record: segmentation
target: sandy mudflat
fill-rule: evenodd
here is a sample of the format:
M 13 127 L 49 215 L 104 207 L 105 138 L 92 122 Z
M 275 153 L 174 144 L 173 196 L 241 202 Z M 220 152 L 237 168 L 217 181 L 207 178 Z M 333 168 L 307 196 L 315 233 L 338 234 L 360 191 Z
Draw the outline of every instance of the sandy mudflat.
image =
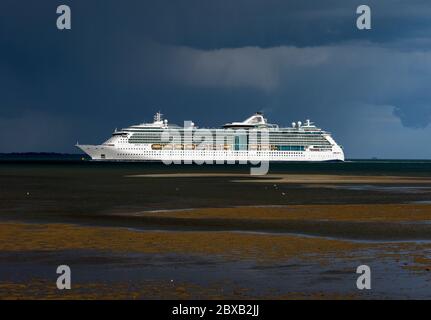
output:
M 304 237 L 292 235 L 248 233 L 216 232 L 175 232 L 147 231 L 143 232 L 116 228 L 81 226 L 65 224 L 48 224 L 40 225 L 17 223 L 0 223 L 0 251 L 11 252 L 42 251 L 75 250 L 81 249 L 121 252 L 131 252 L 153 254 L 164 254 L 171 253 L 184 254 L 215 255 L 228 259 L 251 259 L 259 261 L 264 264 L 282 260 L 297 258 L 310 259 L 311 256 L 316 261 L 328 255 L 335 257 L 349 256 L 354 250 L 384 249 L 403 250 L 409 244 L 400 242 L 389 242 L 385 243 L 371 242 L 355 242 L 315 237 Z M 423 243 L 415 248 L 431 248 L 431 243 Z
M 163 229 L 173 231 L 238 231 L 293 234 L 351 240 L 377 240 L 381 241 L 406 240 L 431 240 L 431 205 L 425 204 L 410 204 L 364 205 L 292 205 L 269 207 L 206 208 L 185 210 L 157 211 L 126 213 L 110 213 L 109 218 L 120 222 L 126 219 L 130 225 L 140 228 Z
M 211 254 L 249 258 L 253 257 L 263 260 L 285 258 L 311 253 L 321 254 L 327 252 L 345 252 L 352 249 L 367 248 L 381 245 L 373 243 L 352 242 L 348 240 L 317 237 L 304 237 L 297 235 L 278 233 L 258 233 L 221 231 L 231 223 L 237 226 L 238 219 L 242 224 L 246 221 L 274 221 L 275 225 L 290 221 L 325 222 L 349 222 L 369 235 L 374 231 L 366 229 L 372 226 L 381 224 L 408 225 L 414 240 L 416 229 L 419 234 L 423 231 L 418 226 L 427 225 L 431 218 L 431 205 L 396 205 L 356 205 L 296 206 L 265 208 L 214 208 L 185 211 L 150 212 L 138 214 L 138 216 L 178 218 L 186 224 L 199 220 L 206 222 L 208 218 L 221 220 L 218 232 L 195 231 L 191 232 L 143 229 L 144 231 L 113 227 L 85 226 L 70 224 L 31 224 L 15 222 L 0 222 L 0 251 L 60 250 L 73 249 L 87 249 L 155 253 L 168 252 Z
M 431 262 L 427 254 L 431 249 L 431 243 L 391 242 L 358 242 L 302 236 L 225 232 L 187 232 L 137 231 L 119 228 L 82 226 L 63 224 L 32 224 L 5 222 L 0 224 L 0 252 L 9 254 L 8 258 L 2 258 L 0 267 L 27 261 L 30 254 L 36 255 L 38 263 L 46 266 L 47 270 L 43 274 L 54 272 L 55 266 L 69 260 L 60 257 L 66 252 L 72 252 L 79 260 L 70 260 L 73 269 L 82 267 L 85 272 L 105 272 L 113 267 L 105 263 L 98 264 L 97 255 L 100 251 L 106 256 L 112 255 L 112 261 L 118 258 L 117 268 L 126 268 L 128 278 L 136 277 L 134 281 L 79 281 L 79 271 L 72 290 L 67 292 L 59 292 L 55 287 L 55 277 L 38 277 L 31 272 L 30 280 L 0 281 L 0 299 L 161 299 L 188 299 L 192 298 L 215 299 L 269 298 L 278 299 L 353 299 L 362 297 L 356 290 L 321 290 L 328 276 L 335 281 L 346 283 L 347 288 L 351 288 L 351 279 L 356 265 L 365 262 L 375 264 L 380 261 L 389 261 L 409 277 L 409 272 L 425 277 L 431 269 Z M 292 280 L 318 278 L 314 290 L 285 280 L 285 291 L 258 287 L 261 292 L 252 291 L 246 279 L 240 283 L 230 274 L 221 272 L 221 277 L 233 282 L 213 281 L 205 285 L 182 278 L 176 269 L 161 278 L 151 278 L 162 266 L 158 263 L 151 265 L 147 257 L 143 262 L 127 264 L 123 257 L 130 255 L 144 254 L 148 257 L 178 255 L 181 262 L 174 268 L 179 268 L 186 263 L 186 270 L 192 270 L 194 280 L 212 273 L 216 267 L 224 269 L 229 261 L 242 265 L 243 273 L 248 269 L 240 263 L 251 263 L 252 276 L 258 272 L 271 275 L 276 279 L 280 279 L 274 272 L 290 275 Z M 181 255 L 217 259 L 210 263 L 184 261 Z M 380 271 L 376 273 L 380 277 L 392 276 L 400 278 L 400 270 L 392 274 Z M 146 270 L 150 276 L 139 275 Z M 389 278 L 383 280 L 389 283 L 393 281 Z M 173 264 L 173 260 L 168 260 L 167 265 Z M 13 274 L 19 274 L 18 268 Z
M 20 251 L 43 250 L 41 251 L 84 249 L 150 253 L 176 253 L 220 255 L 229 258 L 257 258 L 263 261 L 296 256 L 298 254 L 334 252 L 338 251 L 342 253 L 350 249 L 369 247 L 365 245 L 346 241 L 312 238 L 304 238 L 288 235 L 276 235 L 223 232 L 172 232 L 150 231 L 142 232 L 124 229 L 104 227 L 92 227 L 63 224 L 51 224 L 39 225 L 16 223 L 1 223 L 0 228 L 0 251 Z
M 334 175 L 308 174 L 269 174 L 261 177 L 251 176 L 250 174 L 230 173 L 169 173 L 165 174 L 153 174 L 131 175 L 125 177 L 140 178 L 202 178 L 221 177 L 244 178 L 248 179 L 232 180 L 234 182 L 246 182 L 253 183 L 257 182 L 270 183 L 321 184 L 341 184 L 345 183 L 358 184 L 366 183 L 397 184 L 417 184 L 415 183 L 431 184 L 431 179 L 427 177 L 401 176 L 378 176 Z
M 393 232 L 386 227 L 374 230 L 373 225 L 387 224 L 394 226 L 410 225 L 413 221 L 424 225 L 431 217 L 430 205 L 309 205 L 263 208 L 212 208 L 192 210 L 138 213 L 136 218 L 157 218 L 165 215 L 174 224 L 200 221 L 203 225 L 218 219 L 220 231 L 168 231 L 148 229 L 144 231 L 115 227 L 87 226 L 67 224 L 32 224 L 17 222 L 0 222 L 0 251 L 2 255 L 0 271 L 10 272 L 10 266 L 16 266 L 15 276 L 21 270 L 34 270 L 25 266 L 26 261 L 38 261 L 38 268 L 44 270 L 42 275 L 53 273 L 55 265 L 69 263 L 75 270 L 81 268 L 71 291 L 59 292 L 55 287 L 54 277 L 41 276 L 32 271 L 27 280 L 11 279 L 0 281 L 0 299 L 224 299 L 351 299 L 373 297 L 352 289 L 356 266 L 363 263 L 371 264 L 376 273 L 376 283 L 385 289 L 373 292 L 374 297 L 424 297 L 427 293 L 421 281 L 427 281 L 431 268 L 431 242 L 415 241 L 394 242 L 386 240 L 371 242 L 277 233 L 236 232 L 222 231 L 232 225 L 239 226 L 249 221 L 262 222 L 272 221 L 278 224 L 302 221 L 308 223 L 316 223 L 317 230 L 326 229 L 322 222 L 333 223 L 333 230 L 342 229 L 344 234 L 360 229 L 364 237 L 378 231 L 389 238 Z M 414 238 L 424 232 L 413 223 L 408 234 Z M 81 273 L 94 273 L 99 280 L 79 280 Z M 394 281 L 405 290 L 392 291 Z M 115 280 L 110 278 L 119 274 L 128 277 Z M 99 274 L 105 274 L 110 280 L 102 280 Z M 250 282 L 250 276 L 256 278 L 257 283 Z M 339 223 L 352 223 L 350 228 Z M 396 232 L 404 231 L 395 227 Z M 120 219 L 130 219 L 122 215 Z M 211 279 L 212 275 L 219 278 Z
M 172 283 L 169 281 L 142 281 L 131 283 L 116 283 L 112 284 L 96 283 L 86 283 L 74 285 L 73 290 L 67 290 L 59 291 L 53 282 L 40 279 L 35 279 L 29 282 L 23 283 L 6 282 L 0 283 L 0 299 L 4 300 L 29 299 L 76 300 L 90 300 L 94 299 L 101 300 L 152 299 L 188 300 L 189 299 L 208 299 L 212 300 L 231 299 L 239 300 L 244 299 L 255 299 L 262 298 L 251 294 L 249 289 L 244 287 L 236 287 L 232 290 L 224 290 L 229 283 L 218 283 L 207 286 L 201 286 L 186 282 Z M 265 299 L 291 300 L 298 299 L 328 299 L 332 300 L 343 299 L 357 299 L 361 297 L 356 293 L 352 293 L 343 295 L 339 294 L 320 292 L 309 293 L 301 292 L 293 292 L 280 295 L 275 293 L 262 297 Z
M 412 222 L 431 221 L 431 204 L 359 204 L 347 205 L 341 204 L 339 205 L 295 205 L 273 206 L 262 206 L 260 207 L 250 206 L 226 208 L 200 208 L 194 209 L 145 211 L 125 214 L 130 215 L 152 217 L 167 217 L 187 219 L 195 219 L 214 218 L 224 219 L 283 220 L 314 220 L 337 221 L 376 222 Z
M 220 171 L 192 168 L 185 174 L 183 169 L 138 164 L 119 166 L 90 163 L 75 165 L 9 165 L 2 167 L 1 180 L 7 187 L 0 191 L 0 299 L 44 298 L 53 299 L 105 298 L 110 299 L 259 299 L 360 298 L 429 299 L 431 272 L 431 190 L 430 163 L 364 163 L 291 165 L 275 168 L 266 176 L 249 176 L 248 171 L 227 169 Z M 70 265 L 73 273 L 72 291 L 60 292 L 55 288 L 56 267 L 62 264 Z M 370 265 L 373 273 L 373 290 L 366 292 L 356 290 L 356 267 L 362 264 Z
M 136 224 L 136 229 L 115 227 L 87 226 L 60 223 L 44 224 L 31 224 L 16 222 L 0 222 L 0 251 L 45 250 L 78 249 L 83 248 L 101 250 L 133 251 L 153 253 L 162 252 L 172 252 L 210 254 L 219 254 L 227 257 L 233 255 L 244 257 L 257 254 L 263 260 L 273 258 L 286 257 L 300 253 L 317 253 L 363 247 L 363 243 L 349 241 L 349 232 L 361 231 L 364 240 L 373 236 L 373 232 L 379 231 L 379 240 L 391 242 L 393 233 L 406 232 L 404 240 L 413 240 L 428 239 L 430 234 L 423 234 L 431 228 L 431 205 L 396 204 L 392 205 L 373 205 L 293 205 L 282 207 L 265 207 L 207 208 L 191 210 L 144 212 L 117 216 L 123 220 L 131 219 L 130 223 L 144 219 L 142 224 Z M 307 228 L 315 222 L 317 230 L 325 229 L 325 225 L 332 225 L 335 232 L 344 222 L 348 229 L 341 228 L 338 240 L 319 237 L 301 237 L 301 226 Z M 298 230 L 294 235 L 283 231 L 283 226 L 297 222 Z M 194 228 L 192 233 L 172 228 L 180 225 L 198 226 L 204 229 Z M 152 228 L 152 217 L 158 222 L 166 218 L 167 223 Z M 217 232 L 205 231 L 206 223 L 210 227 L 211 222 L 217 226 Z M 269 225 L 267 232 L 259 233 L 259 228 Z M 282 226 L 275 233 L 271 232 L 271 226 Z M 256 231 L 254 232 L 230 232 L 231 231 Z M 147 221 L 148 227 L 144 228 Z M 242 224 L 246 229 L 241 229 Z

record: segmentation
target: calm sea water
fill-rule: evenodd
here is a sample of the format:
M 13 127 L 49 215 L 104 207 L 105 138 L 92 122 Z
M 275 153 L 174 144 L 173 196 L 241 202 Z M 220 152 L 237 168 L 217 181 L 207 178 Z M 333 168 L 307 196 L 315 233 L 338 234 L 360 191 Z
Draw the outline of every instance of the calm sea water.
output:
M 173 165 L 167 166 L 161 163 L 125 162 L 91 162 L 88 156 L 81 154 L 62 154 L 40 153 L 29 153 L 27 154 L 0 154 L 0 166 L 11 165 L 34 166 L 38 165 L 42 166 L 46 165 L 60 167 L 84 167 L 100 169 L 100 168 L 120 170 L 136 170 L 152 172 L 188 172 L 192 171 L 213 172 L 230 172 L 241 171 L 248 172 L 250 165 Z M 304 162 L 270 163 L 270 173 L 275 172 L 297 173 L 346 174 L 387 175 L 391 174 L 402 175 L 418 175 L 431 176 L 431 160 L 358 160 L 352 159 L 345 162 L 326 162 L 316 163 Z
M 214 207 L 281 205 L 300 204 L 330 204 L 393 203 L 425 202 L 431 200 L 431 192 L 427 185 L 414 186 L 392 185 L 375 187 L 368 185 L 362 187 L 357 185 L 338 188 L 328 188 L 322 185 L 282 184 L 276 186 L 272 183 L 241 183 L 233 180 L 250 179 L 255 177 L 190 177 L 138 178 L 129 176 L 156 173 L 172 173 L 183 172 L 249 173 L 249 166 L 227 165 L 175 165 L 167 166 L 161 163 L 137 163 L 93 162 L 87 160 L 80 155 L 28 155 L 0 155 L 0 219 L 11 219 L 45 221 L 71 221 L 75 222 L 88 221 L 94 223 L 107 223 L 109 214 L 136 212 L 151 210 Z M 270 164 L 270 173 L 334 174 L 418 176 L 431 176 L 431 161 L 369 160 L 371 161 L 349 161 L 342 163 L 300 163 Z

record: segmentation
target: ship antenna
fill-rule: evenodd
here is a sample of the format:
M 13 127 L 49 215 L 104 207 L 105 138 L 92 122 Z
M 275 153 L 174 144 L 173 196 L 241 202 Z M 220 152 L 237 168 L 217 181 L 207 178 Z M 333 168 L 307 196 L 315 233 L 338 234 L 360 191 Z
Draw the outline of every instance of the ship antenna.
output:
M 159 111 L 155 114 L 154 119 L 155 122 L 160 122 L 162 119 L 163 114 Z

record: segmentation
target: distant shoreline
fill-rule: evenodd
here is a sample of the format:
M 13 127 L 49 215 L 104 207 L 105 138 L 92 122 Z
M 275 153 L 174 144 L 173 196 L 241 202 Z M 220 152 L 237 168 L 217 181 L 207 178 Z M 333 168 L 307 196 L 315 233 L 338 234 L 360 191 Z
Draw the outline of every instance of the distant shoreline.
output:
M 79 156 L 84 154 L 82 153 L 69 153 L 49 152 L 10 152 L 8 153 L 0 153 L 0 156 L 22 156 L 35 155 L 62 156 Z
M 78 153 L 74 154 L 64 153 L 42 152 L 26 152 L 24 153 L 0 153 L 0 161 L 58 161 L 83 160 L 81 159 L 87 160 L 91 160 L 87 155 Z

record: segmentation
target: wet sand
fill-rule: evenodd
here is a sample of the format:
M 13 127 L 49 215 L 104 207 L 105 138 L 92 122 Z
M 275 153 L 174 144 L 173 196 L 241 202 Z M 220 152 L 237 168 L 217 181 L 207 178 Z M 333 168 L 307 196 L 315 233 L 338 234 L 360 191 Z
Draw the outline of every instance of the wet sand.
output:
M 52 259 L 52 264 L 70 260 L 73 266 L 80 265 L 91 270 L 118 268 L 128 265 L 127 282 L 123 276 L 115 281 L 79 281 L 79 276 L 74 292 L 57 293 L 53 283 L 35 273 L 24 281 L 2 281 L 0 287 L 0 299 L 29 298 L 72 299 L 76 298 L 131 299 L 187 299 L 191 298 L 204 299 L 242 298 L 263 299 L 339 299 L 425 297 L 426 292 L 417 291 L 418 279 L 424 283 L 431 280 L 431 241 L 414 241 L 424 236 L 420 228 L 411 228 L 410 239 L 406 233 L 405 241 L 393 241 L 393 233 L 387 225 L 402 226 L 407 222 L 415 222 L 427 225 L 431 206 L 427 205 L 300 206 L 267 208 L 222 208 L 136 213 L 135 217 L 168 217 L 174 226 L 178 227 L 179 221 L 186 225 L 192 221 L 201 221 L 202 226 L 212 219 L 219 220 L 220 231 L 186 231 L 158 226 L 159 230 L 131 228 L 86 226 L 71 224 L 31 224 L 11 221 L 0 223 L 0 251 L 4 255 L 0 267 L 0 272 L 8 264 L 24 263 L 25 256 L 33 254 L 40 261 Z M 365 237 L 360 241 L 278 232 L 237 232 L 247 221 L 264 222 L 271 221 L 281 224 L 287 221 L 319 222 L 334 223 L 337 228 L 339 223 L 348 222 L 361 229 Z M 356 266 L 363 263 L 372 264 L 378 271 L 383 290 L 371 293 L 360 292 L 345 285 L 350 282 L 354 283 Z M 239 283 L 226 274 L 198 282 L 193 274 L 200 265 L 206 265 L 205 270 L 225 269 L 233 263 L 232 272 L 242 271 L 270 278 L 265 286 L 258 281 L 255 285 L 237 279 Z M 277 284 L 271 272 L 283 270 L 288 265 L 287 272 L 296 276 L 295 280 L 283 285 Z M 386 287 L 398 277 L 405 277 L 405 296 L 392 293 Z M 172 264 L 177 265 L 171 273 L 171 281 L 165 276 L 155 280 L 153 271 Z M 142 262 L 136 262 L 136 256 L 128 262 L 130 255 L 143 255 L 142 259 L 151 276 L 142 278 Z M 325 277 L 338 284 L 329 290 L 322 290 Z M 309 279 L 320 274 L 316 283 L 307 287 L 299 279 Z M 366 240 L 376 231 L 380 232 L 377 242 Z M 386 226 L 377 230 L 371 228 L 377 222 Z M 187 267 L 182 275 L 178 271 L 185 263 Z M 351 235 L 355 228 L 343 232 Z M 58 258 L 66 252 L 70 254 L 65 258 Z M 153 262 L 155 256 L 163 262 Z M 17 261 L 17 253 L 24 258 Z M 227 231 L 233 226 L 238 230 Z M 105 258 L 96 258 L 103 253 Z M 171 255 L 180 257 L 172 260 Z
M 431 218 L 431 204 L 369 204 L 347 205 L 342 204 L 338 205 L 296 205 L 274 206 L 264 206 L 260 207 L 252 206 L 225 208 L 203 208 L 176 210 L 166 210 L 146 211 L 123 214 L 117 213 L 121 216 L 160 217 L 168 217 L 182 219 L 201 219 L 212 218 L 237 220 L 235 219 L 258 220 L 317 220 L 371 222 L 405 222 L 409 221 L 414 222 L 429 221 Z
M 264 273 L 266 268 L 274 268 L 276 263 L 292 263 L 292 268 L 298 268 L 297 259 L 315 263 L 327 254 L 343 256 L 349 251 L 377 247 L 377 245 L 359 244 L 333 240 L 305 238 L 287 235 L 249 234 L 226 232 L 179 232 L 141 231 L 104 227 L 94 227 L 60 224 L 34 225 L 36 224 L 10 223 L 0 223 L 0 252 L 10 256 L 3 256 L 0 266 L 3 275 L 9 272 L 5 266 L 18 264 L 22 267 L 28 255 L 31 264 L 46 265 L 40 272 L 32 268 L 31 274 L 20 281 L 0 281 L 0 299 L 178 299 L 241 299 L 246 298 L 259 299 L 297 297 L 301 296 L 310 298 L 317 295 L 321 298 L 343 296 L 334 293 L 302 292 L 291 292 L 270 287 L 266 289 L 261 283 L 253 291 L 248 282 L 234 277 L 236 271 L 247 268 Z M 69 264 L 73 270 L 83 265 L 87 274 L 91 273 L 91 281 L 80 280 L 79 276 L 73 277 L 76 282 L 71 292 L 59 292 L 55 287 L 54 265 L 65 263 Z M 225 270 L 228 263 L 235 263 L 232 273 L 222 273 L 221 279 L 214 280 L 210 277 L 201 284 L 196 277 L 196 269 L 201 263 L 210 274 L 217 268 Z M 97 272 L 104 271 L 106 279 L 115 277 L 106 277 L 113 264 L 116 269 L 123 265 L 128 265 L 127 280 L 121 277 L 115 281 L 100 280 L 94 281 Z M 154 279 L 155 270 L 173 263 L 178 266 L 161 279 Z M 136 260 L 124 261 L 130 254 L 144 254 L 145 266 Z M 172 254 L 180 256 L 179 262 L 164 258 L 161 262 L 152 262 L 154 256 L 167 257 Z M 143 268 L 151 268 L 149 278 L 142 277 Z M 102 253 L 107 254 L 109 260 L 94 259 Z M 72 252 L 75 258 L 63 257 L 64 252 Z M 177 271 L 186 263 L 185 275 Z M 209 277 L 202 274 L 203 270 L 198 269 L 202 279 Z M 50 276 L 40 276 L 50 272 Z M 18 272 L 19 267 L 13 271 Z
M 306 236 L 313 236 L 355 240 L 385 240 L 389 241 L 402 240 L 431 240 L 431 225 L 429 221 L 431 213 L 431 205 L 423 204 L 419 205 L 405 204 L 387 205 L 298 205 L 266 207 L 209 208 L 162 211 L 163 210 L 128 213 L 112 213 L 106 216 L 111 220 L 117 221 L 117 225 L 128 226 L 145 229 L 157 229 L 175 231 L 233 231 L 294 234 Z M 123 224 L 126 219 L 128 224 Z
M 233 173 L 167 173 L 165 174 L 153 174 L 131 175 L 125 176 L 132 178 L 212 178 L 216 177 L 241 178 L 245 178 L 240 180 L 230 180 L 233 182 L 264 183 L 281 183 L 304 184 L 422 184 L 431 184 L 431 179 L 427 177 L 401 176 L 378 176 L 368 175 L 364 176 L 344 175 L 301 174 L 269 174 L 258 177 L 249 174 Z
M 383 298 L 388 299 L 429 298 L 431 278 L 431 183 L 429 164 L 406 164 L 406 170 L 397 163 L 369 168 L 367 164 L 346 164 L 325 165 L 326 171 L 320 173 L 322 165 L 308 165 L 296 172 L 274 172 L 265 177 L 253 177 L 240 171 L 196 169 L 181 170 L 150 166 L 99 165 L 88 163 L 76 165 L 18 165 L 0 166 L 0 179 L 7 188 L 0 189 L 0 299 L 80 299 L 224 299 L 366 299 Z M 60 291 L 55 288 L 56 267 L 61 264 L 70 264 L 73 274 L 73 291 Z M 361 264 L 369 264 L 373 271 L 373 291 L 356 290 L 356 267 Z M 339 168 L 347 171 L 335 172 Z
M 268 261 L 281 258 L 290 258 L 299 254 L 335 252 L 344 252 L 349 249 L 369 247 L 362 244 L 343 241 L 318 238 L 305 238 L 289 235 L 278 235 L 223 232 L 187 232 L 137 231 L 124 229 L 104 227 L 90 227 L 61 224 L 36 225 L 30 224 L 2 223 L 0 227 L 0 247 L 2 251 L 30 251 L 36 249 L 40 251 L 86 249 L 97 250 L 106 250 L 124 252 L 157 253 L 168 253 L 216 255 L 226 258 L 257 259 L 264 261 Z

